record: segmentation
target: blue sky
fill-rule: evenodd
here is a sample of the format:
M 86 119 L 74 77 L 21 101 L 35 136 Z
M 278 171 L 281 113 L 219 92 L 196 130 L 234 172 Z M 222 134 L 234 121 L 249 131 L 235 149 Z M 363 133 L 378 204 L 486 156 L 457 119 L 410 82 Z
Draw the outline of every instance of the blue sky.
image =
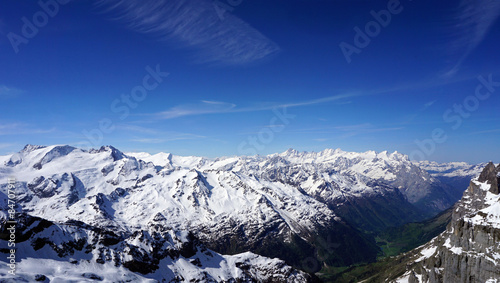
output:
M 402 152 L 414 159 L 479 162 L 500 160 L 500 152 L 494 143 L 500 136 L 500 50 L 499 2 L 495 1 L 335 1 L 261 1 L 257 0 L 129 1 L 69 1 L 43 0 L 39 2 L 22 0 L 3 2 L 0 11 L 0 154 L 18 151 L 26 144 L 69 144 L 87 148 L 110 144 L 124 151 L 169 152 L 181 155 L 222 156 L 282 152 L 289 148 L 310 151 L 338 148 L 348 151 L 385 150 Z

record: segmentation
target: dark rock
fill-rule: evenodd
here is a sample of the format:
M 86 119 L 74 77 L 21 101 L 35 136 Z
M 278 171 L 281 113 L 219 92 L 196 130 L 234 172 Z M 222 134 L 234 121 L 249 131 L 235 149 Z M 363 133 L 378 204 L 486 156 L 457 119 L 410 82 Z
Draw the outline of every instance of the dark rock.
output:
M 495 167 L 495 165 L 491 162 L 489 162 L 483 170 L 480 175 L 478 179 L 479 182 L 486 182 L 486 183 L 491 185 L 490 192 L 495 194 L 499 194 L 500 193 L 498 172 L 499 174 L 500 170 L 500 165 L 499 163 L 499 167 Z
M 38 275 L 35 275 L 35 281 L 45 281 L 49 279 L 44 275 L 40 274 L 36 274 Z
M 202 266 L 201 262 L 199 258 L 194 258 L 196 259 L 192 259 L 191 258 L 190 263 L 199 267 L 203 267 Z
M 101 174 L 102 172 L 103 176 L 107 176 L 108 174 L 114 170 L 114 164 L 109 164 L 107 165 L 101 169 Z
M 83 272 L 82 277 L 95 280 L 99 281 L 103 281 L 103 278 L 101 276 L 91 273 L 84 273 Z
M 112 146 L 102 146 L 99 150 L 95 151 L 96 150 L 92 151 L 92 153 L 99 152 L 97 153 L 106 152 L 110 152 L 110 154 L 113 159 L 113 161 L 115 161 L 123 159 L 125 156 L 122 152 Z
M 38 149 L 45 148 L 46 148 L 46 146 L 38 145 L 26 144 L 24 148 L 19 152 L 24 153 L 28 153 Z
M 140 179 L 140 182 L 144 182 L 144 181 L 153 177 L 153 175 L 149 174 L 148 174 L 144 176 Z
M 100 243 L 101 243 L 106 246 L 110 246 L 115 245 L 119 243 L 123 240 L 121 237 L 110 231 L 105 231 L 103 234 L 102 238 L 100 239 Z

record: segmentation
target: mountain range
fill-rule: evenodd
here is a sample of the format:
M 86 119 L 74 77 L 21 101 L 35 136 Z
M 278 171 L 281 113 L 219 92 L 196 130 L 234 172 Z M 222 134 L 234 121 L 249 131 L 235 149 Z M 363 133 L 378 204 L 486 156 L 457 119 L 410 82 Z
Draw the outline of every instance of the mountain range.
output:
M 218 158 L 186 157 L 169 154 L 124 153 L 111 146 L 85 150 L 65 145 L 43 146 L 27 145 L 18 153 L 0 157 L 0 202 L 4 211 L 8 210 L 8 177 L 15 177 L 16 204 L 18 209 L 18 272 L 28 281 L 36 277 L 49 280 L 62 275 L 60 270 L 74 270 L 77 264 L 79 272 L 70 275 L 80 278 L 96 277 L 104 280 L 120 273 L 126 281 L 130 278 L 207 281 L 253 280 L 275 282 L 281 280 L 311 281 L 318 280 L 313 274 L 325 266 L 342 267 L 376 260 L 381 251 L 373 236 L 376 232 L 434 216 L 453 205 L 463 194 L 455 178 L 469 178 L 478 172 L 481 165 L 473 166 L 463 163 L 440 164 L 428 162 L 413 163 L 404 154 L 372 151 L 360 153 L 329 149 L 319 152 L 301 152 L 291 149 L 279 154 L 264 156 L 243 156 Z M 6 239 L 8 214 L 4 212 L 2 218 L 2 239 Z M 59 268 L 32 268 L 42 261 Z M 9 277 L 6 269 L 0 269 L 0 276 Z

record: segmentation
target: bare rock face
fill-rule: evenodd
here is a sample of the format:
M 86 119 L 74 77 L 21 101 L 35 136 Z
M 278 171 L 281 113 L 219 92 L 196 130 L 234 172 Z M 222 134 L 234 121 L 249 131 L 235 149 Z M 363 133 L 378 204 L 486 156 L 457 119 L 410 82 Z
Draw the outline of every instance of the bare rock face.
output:
M 407 264 L 407 272 L 396 280 L 409 280 L 406 282 L 462 282 L 466 283 L 481 282 L 495 282 L 500 276 L 500 210 L 499 179 L 498 175 L 500 167 L 490 162 L 478 177 L 472 180 L 461 200 L 455 205 L 451 223 L 447 226 L 447 230 L 427 244 L 413 251 L 411 257 Z
M 500 176 L 499 178 L 498 174 L 500 171 L 500 164 L 496 168 L 495 165 L 491 162 L 487 164 L 487 165 L 479 176 L 478 181 L 482 183 L 486 183 L 491 185 L 490 192 L 495 194 L 499 194 L 500 190 L 499 184 Z

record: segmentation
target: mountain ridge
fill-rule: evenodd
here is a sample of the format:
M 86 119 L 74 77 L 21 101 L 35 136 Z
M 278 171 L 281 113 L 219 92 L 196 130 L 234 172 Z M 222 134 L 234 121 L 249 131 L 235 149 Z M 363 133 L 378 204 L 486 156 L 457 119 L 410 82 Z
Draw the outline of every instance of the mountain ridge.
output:
M 442 189 L 439 182 L 400 153 L 375 152 L 371 151 L 360 154 L 328 149 L 318 153 L 303 153 L 293 150 L 267 156 L 249 156 L 214 158 L 186 157 L 163 153 L 155 155 L 124 153 L 110 145 L 97 149 L 85 150 L 65 145 L 41 146 L 28 145 L 17 154 L 0 157 L 0 190 L 5 191 L 8 177 L 15 176 L 17 181 L 18 204 L 26 214 L 56 223 L 75 222 L 120 234 L 147 230 L 151 221 L 155 221 L 167 229 L 177 231 L 189 231 L 204 245 L 220 254 L 238 254 L 249 251 L 271 258 L 280 257 L 289 265 L 311 272 L 319 271 L 321 265 L 342 266 L 373 261 L 380 252 L 374 240 L 365 233 L 403 224 L 422 217 L 421 210 L 407 200 L 409 195 L 417 190 L 428 190 L 420 195 L 424 201 L 427 194 L 445 204 L 451 201 L 446 195 L 432 195 Z M 432 208 L 439 212 L 440 207 L 433 204 Z

